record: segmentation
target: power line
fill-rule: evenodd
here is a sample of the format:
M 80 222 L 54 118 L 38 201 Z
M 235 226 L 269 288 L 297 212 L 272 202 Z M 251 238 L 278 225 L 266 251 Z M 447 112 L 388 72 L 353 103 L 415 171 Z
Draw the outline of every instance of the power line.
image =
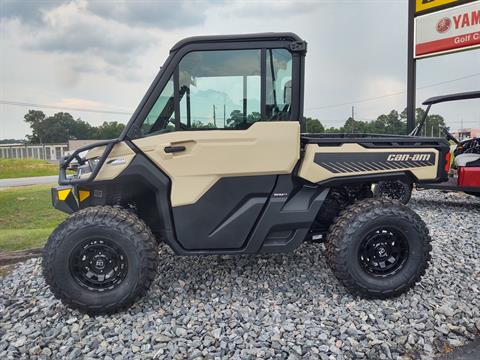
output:
M 381 95 L 374 97 L 362 99 L 357 100 L 348 102 L 335 104 L 309 108 L 304 110 L 313 110 L 338 107 L 349 105 L 366 102 L 388 97 L 400 95 L 406 93 L 406 90 L 393 93 Z M 457 78 L 427 85 L 416 88 L 419 90 L 431 87 L 433 87 L 469 78 L 480 76 L 480 73 L 476 73 Z
M 106 114 L 125 115 L 131 115 L 131 113 L 127 112 L 116 111 L 102 110 L 96 110 L 84 108 L 69 107 L 51 106 L 53 105 L 38 104 L 22 102 L 4 100 L 0 100 L 0 104 L 11 105 L 16 106 L 29 107 L 44 108 L 60 110 L 69 110 L 85 112 L 96 113 Z

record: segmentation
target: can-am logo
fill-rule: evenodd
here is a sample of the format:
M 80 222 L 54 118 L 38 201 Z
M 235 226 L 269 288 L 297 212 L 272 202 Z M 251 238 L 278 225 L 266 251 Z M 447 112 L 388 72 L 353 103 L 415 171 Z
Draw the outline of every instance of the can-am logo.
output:
M 431 154 L 391 154 L 387 156 L 387 161 L 429 161 L 431 156 Z
M 440 19 L 436 26 L 436 29 L 438 33 L 443 33 L 447 32 L 450 28 L 452 23 L 451 19 L 447 17 L 443 17 L 445 18 Z

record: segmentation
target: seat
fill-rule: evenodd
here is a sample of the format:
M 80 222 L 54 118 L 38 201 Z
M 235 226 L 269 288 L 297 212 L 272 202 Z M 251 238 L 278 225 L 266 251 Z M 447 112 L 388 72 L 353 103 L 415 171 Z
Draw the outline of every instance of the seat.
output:
M 465 154 L 461 154 L 455 157 L 455 165 L 458 167 L 463 167 L 467 166 L 468 163 L 474 162 L 480 159 L 480 154 L 467 153 Z

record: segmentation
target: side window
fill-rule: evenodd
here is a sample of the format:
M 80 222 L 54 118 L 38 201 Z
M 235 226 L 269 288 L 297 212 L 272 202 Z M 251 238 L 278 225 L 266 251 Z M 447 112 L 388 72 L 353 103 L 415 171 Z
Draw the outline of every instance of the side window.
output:
M 261 50 L 228 50 L 226 51 L 198 51 L 189 53 L 181 60 L 179 67 L 180 128 L 185 130 L 216 129 L 246 129 L 253 123 L 260 120 L 261 94 Z
M 172 78 L 170 78 L 145 119 L 141 127 L 141 132 L 143 136 L 155 135 L 176 130 L 175 129 L 174 116 L 174 87 Z
M 266 120 L 290 120 L 292 91 L 292 55 L 287 49 L 267 49 L 266 56 Z

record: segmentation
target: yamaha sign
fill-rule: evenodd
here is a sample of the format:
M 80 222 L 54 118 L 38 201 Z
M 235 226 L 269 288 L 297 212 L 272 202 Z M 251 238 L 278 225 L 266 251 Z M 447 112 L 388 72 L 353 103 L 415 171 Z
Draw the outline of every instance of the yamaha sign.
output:
M 421 16 L 415 17 L 415 58 L 435 55 L 450 52 L 480 47 L 480 1 L 473 2 L 439 11 Z
M 411 131 L 415 128 L 416 108 L 416 61 L 424 58 L 472 49 L 480 48 L 480 0 L 408 0 L 408 45 L 407 58 L 408 62 L 407 77 L 407 130 Z

